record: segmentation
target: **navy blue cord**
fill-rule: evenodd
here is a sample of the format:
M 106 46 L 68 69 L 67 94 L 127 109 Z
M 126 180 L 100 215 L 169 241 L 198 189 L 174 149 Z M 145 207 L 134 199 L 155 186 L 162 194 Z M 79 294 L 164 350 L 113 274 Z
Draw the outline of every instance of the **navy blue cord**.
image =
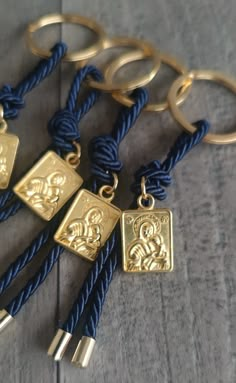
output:
M 30 263 L 39 252 L 42 248 L 53 235 L 59 223 L 62 216 L 62 212 L 65 212 L 65 209 L 62 209 L 59 214 L 56 215 L 53 219 L 38 235 L 24 251 L 23 253 L 19 255 L 15 261 L 11 263 L 7 269 L 0 278 L 0 296 L 8 288 L 20 272 L 23 269 Z
M 0 91 L 0 104 L 2 104 L 4 112 L 4 119 L 15 119 L 18 115 L 18 111 L 24 107 L 24 101 L 23 97 L 34 88 L 38 85 L 48 76 L 49 76 L 60 62 L 67 50 L 67 46 L 62 42 L 55 45 L 51 50 L 52 54 L 51 54 L 50 58 L 41 60 L 32 72 L 31 72 L 20 82 L 18 86 L 14 88 L 9 85 L 4 85 Z
M 86 303 L 104 263 L 116 244 L 116 234 L 114 233 L 101 250 L 89 274 L 85 284 L 83 286 L 78 298 L 74 303 L 67 320 L 62 327 L 67 328 L 71 331 L 75 328 L 83 312 Z M 64 248 L 58 245 L 53 246 L 41 267 L 35 275 L 20 292 L 10 303 L 6 308 L 6 309 L 10 315 L 15 316 L 17 313 L 30 297 L 37 289 L 45 279 L 52 269 L 53 265 L 58 261 L 60 255 L 64 250 Z M 114 130 L 121 130 L 121 133 L 114 132 L 114 135 L 119 143 L 127 133 L 147 102 L 147 93 L 145 90 L 135 91 L 138 107 L 135 105 L 129 109 L 130 111 L 130 116 L 123 112 L 128 108 L 121 108 L 121 115 L 125 117 L 121 119 L 120 125 L 115 124 Z M 53 121 L 53 124 L 50 123 L 50 133 L 52 134 L 54 142 L 57 148 L 61 148 L 61 136 L 56 134 L 54 128 L 55 126 Z M 90 190 L 94 191 L 98 188 L 97 181 L 101 182 L 98 174 L 95 178 Z M 107 172 L 106 167 L 101 164 L 102 172 Z M 63 145 L 62 150 L 65 150 L 66 145 Z M 89 110 L 85 106 L 83 110 Z M 117 158 L 118 156 L 118 146 L 117 148 Z M 80 116 L 85 114 L 81 112 Z M 89 75 L 87 71 L 86 76 Z
M 179 136 L 173 146 L 170 150 L 164 162 L 154 161 L 146 166 L 142 166 L 135 176 L 136 176 L 140 184 L 142 175 L 146 177 L 146 185 L 148 185 L 149 176 L 150 178 L 151 176 L 150 189 L 146 189 L 149 194 L 151 192 L 158 199 L 164 199 L 166 196 L 160 188 L 160 183 L 162 187 L 170 184 L 170 177 L 169 173 L 180 160 L 192 149 L 199 143 L 200 143 L 209 130 L 209 125 L 207 121 L 203 120 L 195 123 L 197 127 L 196 132 L 191 135 L 183 133 Z M 108 259 L 93 291 L 93 299 L 87 315 L 85 325 L 82 332 L 82 335 L 96 339 L 96 332 L 99 321 L 101 315 L 107 292 L 117 265 L 117 251 L 115 251 Z M 141 190 L 136 181 L 134 191 L 135 189 L 136 198 L 140 195 Z M 153 168 L 157 162 L 158 164 L 157 169 Z
M 88 75 L 97 81 L 102 81 L 102 75 L 99 70 L 92 66 L 85 66 L 77 72 L 73 81 L 68 97 L 65 108 L 58 111 L 49 122 L 48 127 L 48 131 L 52 137 L 54 150 L 60 155 L 74 150 L 73 141 L 80 142 L 80 132 L 78 128 L 79 122 L 92 107 L 98 99 L 101 92 L 97 90 L 93 89 L 89 91 L 85 99 L 80 103 L 78 103 L 78 95 L 82 85 Z M 15 215 L 25 204 L 18 200 L 13 200 L 11 205 L 5 207 L 5 206 L 9 200 L 5 198 L 5 195 L 12 197 L 12 191 L 7 191 L 3 194 L 2 201 L 4 209 L 0 211 L 0 222 L 6 221 L 11 216 Z M 1 202 L 1 196 L 0 198 L 0 204 Z
M 89 310 L 89 315 L 86 321 L 84 328 L 82 332 L 84 336 L 90 337 L 96 339 L 96 332 L 100 317 L 101 317 L 103 307 L 109 287 L 111 283 L 115 270 L 117 266 L 118 258 L 117 250 L 116 248 L 108 258 L 100 275 L 97 283 L 94 288 L 93 293 L 94 293 L 91 306 Z
M 16 297 L 12 299 L 10 303 L 6 306 L 6 310 L 10 315 L 14 317 L 18 313 L 22 307 L 34 293 L 43 282 L 51 271 L 54 265 L 58 261 L 59 257 L 64 250 L 60 245 L 55 245 L 51 250 L 42 264 L 38 271 L 28 282 L 21 290 Z
M 0 104 L 2 104 L 4 113 L 4 119 L 15 119 L 18 115 L 18 111 L 23 108 L 25 104 L 23 97 L 34 88 L 41 83 L 44 79 L 50 75 L 60 62 L 67 50 L 67 46 L 62 42 L 55 45 L 51 50 L 52 54 L 51 54 L 50 58 L 41 60 L 37 65 L 32 72 L 31 72 L 14 88 L 9 85 L 4 85 L 0 91 Z M 0 208 L 5 207 L 7 203 L 11 200 L 14 195 L 12 191 L 8 189 L 0 194 Z M 6 211 L 6 217 L 10 217 L 10 211 Z M 17 210 L 16 205 L 12 210 L 15 214 Z M 3 218 L 4 220 L 8 218 Z
M 100 92 L 96 90 L 90 90 L 82 103 L 77 107 L 78 94 L 80 90 L 82 83 L 88 75 L 98 81 L 102 79 L 101 73 L 94 66 L 86 66 L 77 72 L 71 87 L 66 105 L 66 108 L 57 112 L 49 123 L 49 131 L 52 135 L 54 148 L 60 153 L 65 152 L 69 149 L 73 151 L 73 145 L 71 141 L 80 139 L 78 126 L 70 123 L 73 118 L 77 125 L 82 117 L 89 111 L 99 97 Z M 12 311 L 15 315 L 26 302 L 30 296 L 34 293 L 50 272 L 53 266 L 64 249 L 65 248 L 55 245 L 51 249 L 48 255 L 49 261 L 45 261 L 33 278 L 26 285 L 7 307 Z M 3 277 L 3 290 L 7 287 L 15 277 L 32 259 L 39 251 L 46 242 L 46 237 L 50 237 L 50 232 L 54 229 L 48 225 L 46 229 L 37 236 L 33 242 L 13 264 Z M 3 210 L 0 214 L 0 220 L 6 218 L 7 212 Z M 24 204 L 20 201 L 16 201 L 12 206 L 18 203 Z M 10 212 L 11 206 L 6 210 Z

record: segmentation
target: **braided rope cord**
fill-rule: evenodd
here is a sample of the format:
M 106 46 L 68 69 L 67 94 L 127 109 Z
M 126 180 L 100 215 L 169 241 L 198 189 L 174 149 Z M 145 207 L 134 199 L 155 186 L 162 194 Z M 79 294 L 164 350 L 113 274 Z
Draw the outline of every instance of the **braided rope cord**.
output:
M 173 146 L 170 150 L 166 158 L 162 163 L 155 161 L 144 167 L 144 166 L 136 173 L 136 177 L 141 181 L 141 177 L 145 175 L 147 182 L 150 175 L 152 178 L 152 183 L 149 184 L 150 188 L 148 192 L 152 191 L 156 198 L 161 200 L 166 197 L 162 190 L 160 192 L 160 186 L 159 182 L 161 183 L 161 187 L 169 185 L 170 181 L 169 173 L 184 156 L 192 149 L 201 142 L 203 138 L 207 133 L 209 129 L 209 125 L 207 121 L 202 120 L 195 123 L 198 129 L 191 135 L 183 133 L 179 136 Z M 118 257 L 117 248 L 110 257 L 109 257 L 104 265 L 104 268 L 98 280 L 93 292 L 93 299 L 87 315 L 85 324 L 82 333 L 83 336 L 91 337 L 95 339 L 98 326 L 106 296 L 115 270 L 117 265 Z M 140 187 L 137 187 L 137 181 L 134 189 L 137 193 L 141 192 Z M 158 162 L 158 170 L 154 171 L 153 168 L 153 163 L 155 167 L 157 162 Z M 156 186 L 157 190 L 153 187 Z M 140 194 L 136 194 L 137 197 Z
M 78 124 L 80 120 L 90 109 L 98 99 L 100 92 L 96 90 L 90 90 L 82 103 L 77 106 L 77 100 L 81 87 L 82 83 L 88 75 L 92 76 L 95 80 L 102 80 L 102 75 L 94 66 L 86 66 L 77 72 L 74 79 L 67 99 L 66 108 L 58 111 L 50 121 L 48 126 L 49 132 L 52 135 L 54 148 L 61 154 L 73 149 L 73 144 L 71 143 L 75 140 L 79 141 L 80 137 L 79 133 Z M 6 308 L 10 315 L 15 316 L 26 302 L 44 281 L 59 258 L 60 254 L 64 251 L 64 248 L 58 245 L 54 245 L 49 252 L 46 258 L 34 276 L 30 280 L 11 301 Z M 60 218 L 55 218 L 52 223 L 48 224 L 46 228 L 34 239 L 30 246 L 26 248 L 24 252 L 11 264 L 9 268 L 0 280 L 0 285 L 3 291 L 7 288 L 20 271 L 28 264 L 46 243 L 54 231 L 54 223 L 58 222 Z

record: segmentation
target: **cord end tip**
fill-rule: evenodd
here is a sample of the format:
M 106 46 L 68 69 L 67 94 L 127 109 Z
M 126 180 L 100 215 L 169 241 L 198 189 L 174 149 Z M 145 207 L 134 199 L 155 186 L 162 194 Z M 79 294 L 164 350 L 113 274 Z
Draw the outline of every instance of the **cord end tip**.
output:
M 74 354 L 71 362 L 75 364 L 77 366 L 81 368 L 85 368 L 88 367 L 93 351 L 96 342 L 94 338 L 83 336 L 79 342 Z
M 6 327 L 7 327 L 14 318 L 4 309 L 3 309 L 1 310 L 0 311 L 0 332 L 2 332 L 5 328 Z
M 65 331 L 61 329 L 59 329 L 53 339 L 49 347 L 48 351 L 48 355 L 53 357 L 55 361 L 60 361 L 63 357 L 72 336 L 72 334 Z

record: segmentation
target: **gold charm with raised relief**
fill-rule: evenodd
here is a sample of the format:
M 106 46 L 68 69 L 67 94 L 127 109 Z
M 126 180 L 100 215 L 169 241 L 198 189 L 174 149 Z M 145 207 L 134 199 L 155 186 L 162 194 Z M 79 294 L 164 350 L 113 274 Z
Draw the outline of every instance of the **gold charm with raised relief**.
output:
M 116 183 L 113 187 L 106 185 L 101 188 L 98 196 L 84 189 L 79 192 L 65 217 L 57 231 L 54 237 L 55 241 L 72 252 L 88 260 L 93 261 L 96 259 L 99 250 L 104 244 L 112 232 L 120 217 L 121 211 L 115 206 L 111 202 L 114 197 L 114 191 L 118 184 Z
M 3 117 L 3 108 L 0 104 L 0 189 L 5 189 L 8 187 L 14 166 L 16 156 L 19 143 L 19 138 L 15 135 L 6 133 L 7 128 L 7 124 Z
M 122 248 L 123 254 L 123 268 L 125 272 L 167 272 L 173 270 L 173 245 L 172 222 L 172 212 L 168 209 L 155 209 L 154 207 L 155 201 L 152 195 L 146 193 L 145 186 L 145 181 L 143 178 L 142 183 L 143 194 L 138 199 L 139 210 L 129 210 L 124 212 L 121 217 Z M 144 200 L 148 200 L 149 206 L 145 207 L 142 202 Z
M 21 200 L 42 218 L 48 221 L 52 219 L 53 217 L 82 185 L 83 180 L 75 170 L 80 161 L 74 162 L 70 160 L 76 157 L 76 153 L 69 153 L 66 158 L 66 160 L 64 160 L 53 151 L 48 151 L 33 167 L 15 186 L 13 190 Z M 79 148 L 79 144 L 75 145 Z

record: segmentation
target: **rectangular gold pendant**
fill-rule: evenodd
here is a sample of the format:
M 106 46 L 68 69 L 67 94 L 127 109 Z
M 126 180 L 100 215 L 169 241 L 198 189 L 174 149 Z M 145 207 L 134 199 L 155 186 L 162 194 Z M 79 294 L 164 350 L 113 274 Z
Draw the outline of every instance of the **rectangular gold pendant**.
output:
M 52 219 L 53 217 L 79 188 L 82 184 L 83 180 L 74 169 L 73 169 L 60 157 L 54 151 L 48 151 L 14 187 L 14 191 L 20 199 L 42 218 L 48 221 Z
M 13 169 L 19 143 L 19 139 L 16 135 L 5 133 L 1 133 L 0 136 L 0 189 L 5 189 L 8 187 Z
M 91 261 L 95 261 L 99 250 L 104 244 L 112 232 L 121 215 L 120 209 L 96 195 L 84 189 L 79 192 L 54 237 L 55 241 L 70 251 Z
M 140 209 L 126 211 L 122 214 L 121 221 L 122 242 L 123 258 L 123 270 L 126 272 L 167 272 L 173 270 L 173 245 L 172 222 L 172 212 L 168 209 L 156 209 L 150 210 Z

